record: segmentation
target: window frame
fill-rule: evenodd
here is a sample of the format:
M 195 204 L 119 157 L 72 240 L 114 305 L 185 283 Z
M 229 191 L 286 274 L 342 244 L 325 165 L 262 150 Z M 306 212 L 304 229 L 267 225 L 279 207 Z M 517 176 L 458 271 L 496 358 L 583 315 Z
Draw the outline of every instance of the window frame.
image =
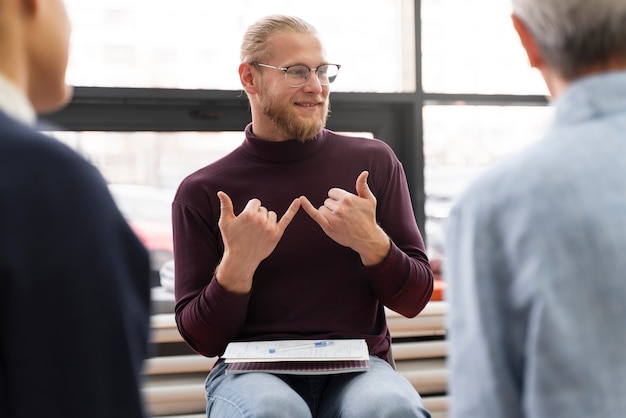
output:
M 42 129 L 68 131 L 160 131 L 164 132 L 185 131 L 241 131 L 251 119 L 247 97 L 242 90 L 195 90 L 175 89 L 80 87 L 74 88 L 74 95 L 68 106 L 57 112 L 41 116 Z M 545 96 L 532 95 L 425 93 L 422 88 L 422 63 L 420 19 L 421 1 L 415 0 L 414 9 L 416 26 L 415 35 L 415 81 L 416 91 L 412 93 L 363 93 L 331 92 L 332 113 L 326 127 L 336 131 L 371 132 L 376 137 L 388 143 L 404 165 L 418 226 L 423 232 L 425 224 L 424 151 L 422 108 L 428 105 L 457 105 L 461 103 L 468 105 L 505 106 L 546 106 L 548 102 Z

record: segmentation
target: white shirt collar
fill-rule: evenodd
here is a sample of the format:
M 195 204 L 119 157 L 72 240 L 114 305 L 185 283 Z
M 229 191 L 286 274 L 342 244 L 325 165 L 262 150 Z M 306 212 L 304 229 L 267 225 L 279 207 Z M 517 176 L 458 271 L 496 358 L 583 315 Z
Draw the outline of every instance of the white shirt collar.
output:
M 14 84 L 1 74 L 0 75 L 0 109 L 10 116 L 28 125 L 34 125 L 37 117 L 34 109 L 26 97 Z

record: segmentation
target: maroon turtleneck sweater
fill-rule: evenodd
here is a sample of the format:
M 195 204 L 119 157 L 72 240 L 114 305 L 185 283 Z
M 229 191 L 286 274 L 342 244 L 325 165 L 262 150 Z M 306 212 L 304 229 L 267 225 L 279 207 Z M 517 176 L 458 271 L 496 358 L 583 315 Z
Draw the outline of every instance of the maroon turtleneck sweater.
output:
M 191 174 L 181 183 L 173 203 L 175 268 L 176 321 L 183 337 L 194 350 L 206 356 L 220 356 L 229 342 L 236 340 L 366 338 L 371 354 L 385 359 L 391 344 L 383 306 L 409 317 L 415 316 L 424 308 L 432 293 L 433 277 L 414 215 L 403 168 L 391 149 L 382 141 L 341 135 L 325 129 L 313 139 L 303 143 L 298 141 L 272 142 L 255 137 L 249 124 L 242 145 L 223 158 Z M 338 187 L 356 194 L 355 185 L 358 175 L 365 170 L 369 171 L 368 185 L 377 199 L 377 220 L 391 239 L 391 251 L 385 260 L 376 266 L 364 267 L 357 252 L 336 243 L 301 209 L 287 228 L 275 251 L 260 264 L 254 276 L 252 291 L 246 295 L 231 294 L 218 284 L 213 273 L 223 254 L 223 244 L 218 226 L 221 206 L 216 194 L 221 189 L 231 197 L 237 216 L 251 198 L 258 198 L 264 206 L 281 216 L 295 197 L 305 195 L 317 207 L 321 206 L 331 188 Z

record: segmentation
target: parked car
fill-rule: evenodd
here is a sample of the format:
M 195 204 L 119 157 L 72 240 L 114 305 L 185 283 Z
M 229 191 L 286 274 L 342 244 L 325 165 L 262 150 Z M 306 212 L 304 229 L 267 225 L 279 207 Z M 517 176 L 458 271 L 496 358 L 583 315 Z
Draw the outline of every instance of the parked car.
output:
M 159 271 L 166 262 L 173 259 L 173 239 L 171 219 L 171 205 L 175 191 L 147 186 L 130 184 L 109 184 L 109 189 L 117 205 L 133 230 L 149 251 L 151 266 L 151 285 L 155 287 L 160 285 L 160 278 Z

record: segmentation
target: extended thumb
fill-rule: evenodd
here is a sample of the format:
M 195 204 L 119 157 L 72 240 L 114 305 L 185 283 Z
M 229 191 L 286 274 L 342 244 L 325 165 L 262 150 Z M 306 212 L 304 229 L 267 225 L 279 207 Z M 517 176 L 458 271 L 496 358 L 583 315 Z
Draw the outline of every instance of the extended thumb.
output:
M 370 199 L 374 197 L 367 183 L 367 181 L 369 174 L 367 171 L 363 171 L 358 177 L 356 183 L 356 189 L 358 196 L 363 198 Z
M 220 190 L 217 194 L 218 198 L 220 201 L 220 206 L 221 216 L 229 215 L 234 217 L 233 206 L 232 202 L 229 196 L 225 193 L 221 191 Z

